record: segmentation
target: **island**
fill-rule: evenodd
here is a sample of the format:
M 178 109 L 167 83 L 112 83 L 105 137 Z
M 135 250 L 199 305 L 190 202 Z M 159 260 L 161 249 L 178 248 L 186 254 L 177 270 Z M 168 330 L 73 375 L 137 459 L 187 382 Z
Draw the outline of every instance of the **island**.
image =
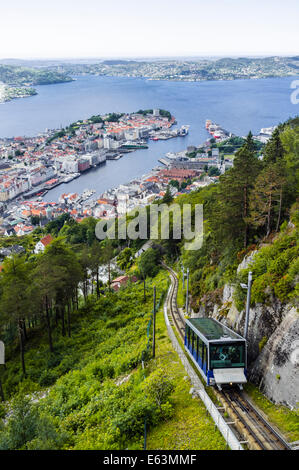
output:
M 0 102 L 10 101 L 12 99 L 36 95 L 37 91 L 31 86 L 39 85 L 43 85 L 61 83 L 73 81 L 73 78 L 68 75 L 67 73 L 56 70 L 51 70 L 48 68 L 32 68 L 7 65 L 0 65 Z

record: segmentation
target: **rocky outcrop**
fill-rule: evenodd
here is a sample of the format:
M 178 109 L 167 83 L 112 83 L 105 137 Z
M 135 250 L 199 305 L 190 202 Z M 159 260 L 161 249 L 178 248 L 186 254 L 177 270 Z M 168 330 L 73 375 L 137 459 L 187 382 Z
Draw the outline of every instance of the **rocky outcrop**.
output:
M 251 370 L 251 380 L 258 384 L 264 393 L 275 403 L 281 403 L 293 408 L 298 407 L 299 397 L 299 316 L 296 309 L 292 308 L 285 316 L 280 324 L 275 330 L 260 353 Z

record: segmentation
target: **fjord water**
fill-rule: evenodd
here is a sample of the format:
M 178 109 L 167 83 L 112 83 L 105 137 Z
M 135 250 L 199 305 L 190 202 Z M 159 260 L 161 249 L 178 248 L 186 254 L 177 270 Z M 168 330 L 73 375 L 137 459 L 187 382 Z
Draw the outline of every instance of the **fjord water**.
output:
M 189 136 L 156 142 L 149 141 L 149 149 L 134 152 L 126 155 L 118 161 L 109 161 L 96 169 L 90 171 L 70 183 L 61 185 L 52 190 L 45 196 L 46 200 L 56 201 L 63 192 L 81 192 L 86 188 L 95 189 L 99 195 L 107 189 L 129 181 L 135 177 L 140 176 L 159 164 L 157 160 L 168 152 L 184 150 L 188 145 L 198 145 L 204 142 L 208 136 L 205 129 L 205 120 L 210 119 L 237 135 L 246 135 L 250 129 L 254 133 L 259 132 L 260 128 L 274 125 L 298 114 L 299 105 L 292 104 L 290 98 L 292 90 L 290 86 L 295 77 L 247 80 L 194 82 L 159 81 L 134 78 L 102 77 L 90 76 L 78 77 L 71 83 L 37 86 L 38 95 L 28 98 L 14 100 L 0 105 L 0 137 L 32 136 L 42 132 L 47 128 L 59 128 L 77 120 L 87 118 L 92 115 L 110 112 L 132 112 L 140 109 L 161 108 L 169 110 L 176 118 L 179 126 L 185 124 L 190 125 Z

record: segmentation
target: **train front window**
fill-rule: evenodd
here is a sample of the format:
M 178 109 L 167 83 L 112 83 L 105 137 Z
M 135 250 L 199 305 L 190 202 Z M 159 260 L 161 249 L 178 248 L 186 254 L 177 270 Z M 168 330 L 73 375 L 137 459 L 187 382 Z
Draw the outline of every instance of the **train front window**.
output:
M 222 368 L 241 367 L 245 367 L 245 343 L 235 343 L 231 344 L 225 343 L 223 344 L 210 344 L 210 357 L 211 369 Z

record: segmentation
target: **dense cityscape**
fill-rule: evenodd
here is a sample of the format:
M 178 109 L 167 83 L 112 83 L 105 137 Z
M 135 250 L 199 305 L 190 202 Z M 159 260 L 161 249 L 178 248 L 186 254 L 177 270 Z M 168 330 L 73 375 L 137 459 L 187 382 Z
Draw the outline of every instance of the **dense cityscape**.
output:
M 111 218 L 121 216 L 139 206 L 146 206 L 154 200 L 163 197 L 169 184 L 174 196 L 194 190 L 213 182 L 233 164 L 233 155 L 225 154 L 215 145 L 233 138 L 232 134 L 207 119 L 206 126 L 208 138 L 202 147 L 188 146 L 184 152 L 168 153 L 158 160 L 164 167 L 157 166 L 148 174 L 97 195 L 95 188 L 87 188 L 82 194 L 74 193 L 62 193 L 57 201 L 45 202 L 42 197 L 47 192 L 63 183 L 68 183 L 96 166 L 105 164 L 106 160 L 117 160 L 138 149 L 147 148 L 148 141 L 181 137 L 187 135 L 189 126 L 183 126 L 179 129 L 172 129 L 176 119 L 168 111 L 156 110 L 141 110 L 137 113 L 129 114 L 112 114 L 104 116 L 94 116 L 86 120 L 75 122 L 65 129 L 51 130 L 32 138 L 18 137 L 0 140 L 1 172 L 0 188 L 1 234 L 22 236 L 31 233 L 37 225 L 43 225 L 64 213 L 68 213 L 79 223 L 84 217 Z M 261 129 L 260 136 L 255 136 L 256 142 L 265 143 L 275 128 Z

